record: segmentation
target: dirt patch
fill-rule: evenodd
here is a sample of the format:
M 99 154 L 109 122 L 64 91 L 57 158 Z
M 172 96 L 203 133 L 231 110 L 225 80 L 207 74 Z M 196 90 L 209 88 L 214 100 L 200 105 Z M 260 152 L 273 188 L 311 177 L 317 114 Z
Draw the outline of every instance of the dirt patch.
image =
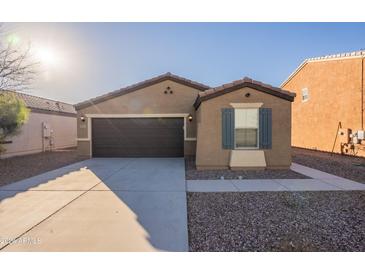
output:
M 365 183 L 365 158 L 336 154 L 304 149 L 296 148 L 292 148 L 292 156 L 293 162 L 300 164 L 323 171 L 332 174 L 352 180 L 362 183 Z
M 222 177 L 225 179 L 307 179 L 310 178 L 306 176 L 293 171 L 289 169 L 283 170 L 228 170 L 197 170 L 195 163 L 195 157 L 185 157 L 185 172 L 187 180 L 209 180 L 222 179 Z
M 245 193 L 188 193 L 188 211 L 189 243 L 191 251 L 365 251 L 365 191 L 352 191 L 346 192 L 267 192 Z
M 78 156 L 76 150 L 66 150 L 49 152 L 13 157 L 0 160 L 0 186 L 41 174 L 42 173 L 49 171 L 83 160 L 87 159 L 87 157 Z

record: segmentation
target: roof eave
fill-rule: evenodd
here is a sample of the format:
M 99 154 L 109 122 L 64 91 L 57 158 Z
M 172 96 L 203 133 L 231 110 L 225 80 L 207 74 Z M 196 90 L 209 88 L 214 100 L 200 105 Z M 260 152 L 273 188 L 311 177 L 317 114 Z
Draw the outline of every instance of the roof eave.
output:
M 365 55 L 363 51 L 359 52 L 357 52 L 338 54 L 330 55 L 326 56 L 309 58 L 304 60 L 283 82 L 280 86 L 281 88 L 285 86 L 288 82 L 300 72 L 306 64 L 316 62 L 324 62 L 340 60 L 344 60 L 360 58 L 365 58 Z
M 170 80 L 180 84 L 194 88 L 202 91 L 206 90 L 210 88 L 209 86 L 192 81 L 172 74 L 168 73 L 163 75 L 138 83 L 109 93 L 93 99 L 90 99 L 75 105 L 74 106 L 76 110 L 80 110 L 89 106 L 95 104 L 114 98 L 136 91 L 167 80 Z
M 296 74 L 300 72 L 299 71 L 308 63 L 308 60 L 307 59 L 303 61 L 287 78 L 280 86 L 282 88 L 294 77 L 295 77 Z
M 195 109 L 197 110 L 203 101 L 205 101 L 225 94 L 239 89 L 247 87 L 264 92 L 271 95 L 288 101 L 293 102 L 296 95 L 295 93 L 285 94 L 269 88 L 254 84 L 254 83 L 245 82 L 240 84 L 228 87 L 219 91 L 210 94 L 204 95 L 203 96 L 199 95 L 198 96 L 194 104 Z
M 201 103 L 200 96 L 198 95 L 193 105 L 196 111 L 198 109 Z
M 77 112 L 73 113 L 74 112 L 66 112 L 62 111 L 48 110 L 40 108 L 32 107 L 26 107 L 29 108 L 31 112 L 46 114 L 55 115 L 66 116 L 73 117 L 77 117 Z

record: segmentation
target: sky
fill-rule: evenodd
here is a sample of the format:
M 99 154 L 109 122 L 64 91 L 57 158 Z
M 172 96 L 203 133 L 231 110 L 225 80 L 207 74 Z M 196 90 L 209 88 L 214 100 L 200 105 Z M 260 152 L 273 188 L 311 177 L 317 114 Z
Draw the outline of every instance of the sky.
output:
M 168 72 L 214 87 L 246 76 L 278 87 L 300 64 L 306 58 L 365 49 L 365 23 L 359 23 L 9 23 L 5 24 L 7 38 L 16 37 L 17 43 L 30 45 L 39 61 L 39 72 L 33 86 L 27 93 L 70 103 L 76 103 L 126 86 Z

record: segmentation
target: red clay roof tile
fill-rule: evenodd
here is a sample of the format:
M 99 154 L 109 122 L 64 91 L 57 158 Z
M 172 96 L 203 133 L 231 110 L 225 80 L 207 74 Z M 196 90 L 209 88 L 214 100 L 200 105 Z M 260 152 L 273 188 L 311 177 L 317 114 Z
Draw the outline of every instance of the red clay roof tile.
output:
M 233 82 L 226 84 L 200 92 L 199 93 L 198 97 L 195 102 L 194 105 L 196 109 L 200 106 L 201 102 L 210 99 L 241 88 L 246 87 L 250 87 L 270 94 L 290 101 L 294 101 L 295 93 L 290 92 L 258 81 L 253 80 L 245 76 L 243 79 L 233 81 Z
M 181 83 L 199 90 L 206 90 L 210 88 L 209 86 L 178 76 L 168 72 L 166 73 L 140 82 L 120 89 L 85 101 L 79 103 L 75 105 L 76 109 L 81 109 L 88 106 L 116 97 L 129 93 L 148 86 L 167 80 L 171 80 L 176 82 Z

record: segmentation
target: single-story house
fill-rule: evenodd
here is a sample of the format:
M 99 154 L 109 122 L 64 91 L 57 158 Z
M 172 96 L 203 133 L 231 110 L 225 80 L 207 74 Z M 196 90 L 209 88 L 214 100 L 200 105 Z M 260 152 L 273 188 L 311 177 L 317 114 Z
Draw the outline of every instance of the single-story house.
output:
M 291 163 L 291 105 L 296 94 L 246 78 L 215 88 L 168 73 L 162 75 L 80 103 L 76 105 L 77 115 L 78 149 L 80 154 L 95 157 L 172 157 L 195 156 L 197 169 L 256 168 L 288 168 Z
M 21 127 L 20 134 L 11 137 L 6 140 L 6 144 L 4 144 L 6 151 L 0 155 L 1 158 L 5 158 L 9 157 L 22 155 L 67 148 L 76 147 L 77 143 L 76 142 L 77 131 L 76 126 L 76 111 L 73 105 L 40 97 L 18 92 L 8 92 L 14 94 L 25 102 L 25 105 L 30 109 L 29 120 Z
M 365 65 L 364 61 L 365 57 L 365 50 L 309 58 L 304 60 L 282 84 L 281 88 L 292 90 L 301 96 L 293 103 L 292 134 L 292 145 L 296 147 L 365 157 Z

